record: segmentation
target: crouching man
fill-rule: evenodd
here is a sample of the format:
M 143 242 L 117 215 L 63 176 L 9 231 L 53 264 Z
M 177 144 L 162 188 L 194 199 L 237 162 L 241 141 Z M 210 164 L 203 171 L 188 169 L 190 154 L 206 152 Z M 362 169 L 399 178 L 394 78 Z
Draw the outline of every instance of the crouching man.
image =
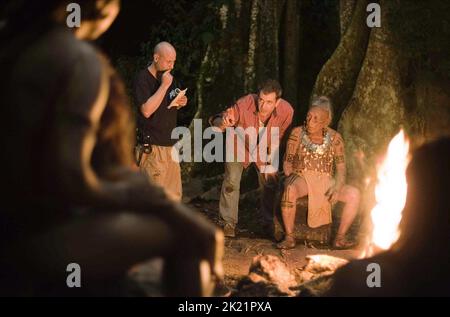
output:
M 256 166 L 260 185 L 262 189 L 262 195 L 260 205 L 261 223 L 266 234 L 272 235 L 274 224 L 274 210 L 275 198 L 279 180 L 277 171 L 273 169 L 267 169 L 267 164 L 260 160 L 258 156 L 255 160 L 250 159 L 256 157 L 254 153 L 261 153 L 259 147 L 263 147 L 261 141 L 265 137 L 272 139 L 266 145 L 270 148 L 270 143 L 278 132 L 277 144 L 279 145 L 285 133 L 291 124 L 293 115 L 293 109 L 289 103 L 281 98 L 282 90 L 280 84 L 274 80 L 267 80 L 260 87 L 258 94 L 250 94 L 241 98 L 232 106 L 221 113 L 210 118 L 210 123 L 222 131 L 232 127 L 247 131 L 253 129 L 259 134 L 255 143 L 236 132 L 238 140 L 240 136 L 241 143 L 237 142 L 238 146 L 237 152 L 241 151 L 245 154 L 243 160 L 238 159 L 239 155 L 232 160 L 225 163 L 225 173 L 220 195 L 220 215 L 225 222 L 224 231 L 226 237 L 235 237 L 235 227 L 238 221 L 238 214 L 241 176 L 244 168 L 248 168 L 253 160 Z M 274 145 L 268 152 L 272 155 L 279 155 L 278 149 Z

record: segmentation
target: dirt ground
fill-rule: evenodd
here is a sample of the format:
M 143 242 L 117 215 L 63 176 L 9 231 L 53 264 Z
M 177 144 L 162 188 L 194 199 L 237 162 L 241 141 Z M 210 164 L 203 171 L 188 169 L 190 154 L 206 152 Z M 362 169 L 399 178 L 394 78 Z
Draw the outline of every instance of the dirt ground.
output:
M 258 255 L 274 255 L 279 257 L 285 261 L 292 272 L 299 271 L 306 263 L 306 255 L 325 254 L 349 260 L 357 257 L 359 251 L 355 250 L 341 250 L 319 249 L 310 248 L 305 245 L 299 244 L 292 250 L 283 251 L 276 249 L 272 241 L 264 239 L 238 238 L 226 240 L 225 254 L 223 263 L 225 272 L 225 282 L 228 287 L 234 288 L 240 277 L 248 274 L 250 264 L 253 258 Z
M 257 230 L 256 214 L 253 211 L 257 209 L 253 203 L 249 205 L 242 204 L 242 211 L 239 215 L 239 222 L 236 232 L 237 234 L 235 238 L 226 238 L 225 243 L 225 249 L 223 263 L 225 275 L 225 285 L 233 292 L 236 288 L 237 282 L 244 276 L 248 274 L 251 262 L 254 257 L 260 255 L 273 255 L 277 256 L 285 262 L 291 272 L 295 275 L 296 279 L 300 282 L 299 274 L 302 267 L 307 263 L 306 256 L 320 254 L 324 254 L 349 260 L 356 258 L 361 251 L 357 250 L 332 250 L 329 248 L 316 248 L 303 242 L 299 242 L 295 249 L 284 251 L 280 250 L 275 247 L 275 242 L 258 235 Z M 161 287 L 162 260 L 157 259 L 143 263 L 137 265 L 130 270 L 129 275 L 133 283 L 137 284 L 136 294 L 147 296 L 162 296 Z M 218 206 L 219 202 L 215 200 L 211 201 L 196 200 L 188 204 L 192 209 L 207 216 L 210 220 L 219 226 L 222 226 L 219 216 Z
M 253 258 L 258 255 L 274 255 L 280 257 L 288 266 L 291 271 L 295 273 L 301 269 L 306 263 L 306 255 L 325 254 L 349 260 L 356 258 L 360 252 L 358 249 L 344 250 L 333 250 L 329 248 L 317 248 L 304 242 L 299 242 L 294 250 L 280 250 L 275 247 L 275 242 L 271 240 L 258 237 L 258 234 L 252 231 L 251 228 L 255 228 L 255 224 L 250 222 L 244 218 L 242 225 L 240 216 L 240 223 L 237 229 L 235 238 L 226 238 L 225 243 L 225 251 L 223 264 L 225 273 L 225 282 L 228 287 L 232 289 L 236 286 L 237 281 L 243 276 L 248 274 L 250 265 Z M 218 216 L 218 201 L 212 201 L 210 202 L 199 201 L 190 204 L 190 207 L 204 214 L 215 223 L 220 226 L 221 222 Z

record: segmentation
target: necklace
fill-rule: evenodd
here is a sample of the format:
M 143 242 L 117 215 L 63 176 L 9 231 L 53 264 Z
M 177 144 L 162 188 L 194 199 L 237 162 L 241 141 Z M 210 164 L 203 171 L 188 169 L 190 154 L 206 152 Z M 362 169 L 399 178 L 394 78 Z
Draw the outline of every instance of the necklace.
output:
M 313 143 L 305 131 L 302 131 L 302 138 L 301 136 L 302 143 L 307 150 L 309 152 L 321 155 L 325 154 L 329 147 L 331 143 L 331 139 L 330 135 L 327 131 L 323 137 L 323 141 L 322 144 L 317 144 Z

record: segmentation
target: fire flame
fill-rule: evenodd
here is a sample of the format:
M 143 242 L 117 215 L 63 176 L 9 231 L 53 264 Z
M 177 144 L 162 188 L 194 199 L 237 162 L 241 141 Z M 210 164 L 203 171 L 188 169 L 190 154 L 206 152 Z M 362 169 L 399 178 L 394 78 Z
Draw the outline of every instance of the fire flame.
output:
M 376 204 L 371 213 L 371 218 L 373 227 L 370 242 L 363 254 L 362 257 L 370 256 L 374 255 L 376 249 L 387 250 L 397 241 L 400 235 L 400 231 L 398 227 L 402 217 L 402 212 L 406 201 L 407 185 L 405 172 L 409 161 L 409 143 L 402 129 L 390 142 L 384 160 L 378 169 L 377 175 L 378 179 L 375 191 Z

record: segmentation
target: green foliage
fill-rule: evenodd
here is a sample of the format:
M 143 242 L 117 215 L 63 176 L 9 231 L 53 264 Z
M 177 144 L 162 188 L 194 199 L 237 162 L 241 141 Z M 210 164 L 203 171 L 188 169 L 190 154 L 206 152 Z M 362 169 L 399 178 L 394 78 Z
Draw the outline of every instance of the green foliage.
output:
M 194 2 L 186 0 L 182 0 L 171 2 L 160 0 L 153 0 L 154 4 L 158 7 L 162 18 L 158 25 L 148 25 L 149 33 L 147 37 L 148 41 L 141 43 L 141 54 L 137 57 L 121 56 L 116 61 L 116 65 L 123 77 L 130 93 L 134 76 L 138 70 L 143 68 L 151 63 L 153 56 L 153 49 L 156 44 L 161 41 L 167 41 L 173 44 L 177 51 L 177 61 L 173 73 L 179 86 L 189 88 L 188 95 L 190 102 L 189 106 L 179 113 L 179 123 L 182 125 L 188 125 L 196 110 L 195 104 L 196 88 L 196 83 L 201 62 L 206 50 L 208 44 L 214 40 L 217 35 L 219 21 L 216 13 L 217 9 L 223 2 L 222 0 L 212 1 L 203 0 Z

